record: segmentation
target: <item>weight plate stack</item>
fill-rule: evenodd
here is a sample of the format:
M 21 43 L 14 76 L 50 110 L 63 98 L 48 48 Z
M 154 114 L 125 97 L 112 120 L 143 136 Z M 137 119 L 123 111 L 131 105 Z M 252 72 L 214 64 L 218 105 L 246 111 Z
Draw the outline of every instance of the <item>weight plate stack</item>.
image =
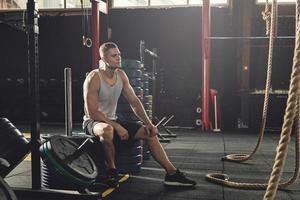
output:
M 195 122 L 195 126 L 197 127 L 201 127 L 202 123 L 203 122 L 199 119 L 196 119 Z
M 142 82 L 141 78 L 133 78 L 129 79 L 129 81 L 132 87 L 141 87 L 142 86 Z
M 140 87 L 135 87 L 133 88 L 136 95 L 139 96 L 143 96 L 143 89 Z
M 142 142 L 141 140 L 137 140 L 131 145 L 120 145 L 116 147 L 116 165 L 120 173 L 130 173 L 132 174 L 140 172 L 143 159 L 142 148 Z
M 4 177 L 12 171 L 18 164 L 24 160 L 29 153 L 29 148 L 28 141 L 20 131 L 6 118 L 0 118 L 0 158 L 2 158 L 6 160 L 10 165 L 9 167 L 0 165 L 0 177 Z
M 68 179 L 68 183 L 69 182 L 73 183 L 66 186 L 66 190 L 70 186 L 71 188 L 76 187 L 81 188 L 85 188 L 93 183 L 98 173 L 97 168 L 94 162 L 90 156 L 85 152 L 84 152 L 74 159 L 70 159 L 70 157 L 76 150 L 79 146 L 73 141 L 65 137 L 56 135 L 52 137 L 47 141 L 43 143 L 40 147 L 40 151 L 44 162 L 42 166 L 43 178 L 44 186 L 47 187 L 52 186 L 52 180 L 58 181 L 57 178 L 57 172 L 62 175 L 61 179 Z M 54 167 L 56 171 L 52 173 Z M 52 175 L 55 177 L 48 177 Z
M 146 96 L 150 95 L 149 89 L 148 88 L 144 88 L 144 96 Z
M 152 95 L 147 95 L 146 97 L 145 95 L 145 100 L 147 103 L 151 103 L 152 105 L 153 97 Z
M 124 70 L 127 75 L 129 79 L 137 78 L 141 79 L 142 77 L 142 71 L 140 69 L 124 68 Z
M 144 140 L 143 143 L 143 149 L 142 147 L 143 151 L 143 159 L 145 160 L 149 160 L 151 156 L 150 150 L 148 142 Z
M 102 173 L 106 171 L 105 159 L 105 155 L 103 150 L 102 143 L 99 141 L 95 141 L 86 151 L 91 158 L 92 158 L 96 165 L 98 170 L 98 173 Z M 86 140 L 86 138 L 90 137 L 91 136 L 84 134 L 86 133 L 73 133 L 72 137 L 68 138 L 80 145 Z
M 2 178 L 1 176 L 0 178 L 0 199 L 3 200 L 17 200 L 17 198 L 15 194 L 11 188 L 9 186 Z
M 149 89 L 149 81 L 142 80 L 142 86 L 145 90 L 145 88 Z
M 147 102 L 148 103 L 144 103 L 144 106 L 145 110 L 152 110 L 152 104 L 151 104 Z
M 202 126 L 202 120 L 200 119 L 202 110 L 200 106 L 199 108 L 198 105 L 195 110 L 195 127 L 198 128 Z
M 135 122 L 140 121 L 138 118 L 131 109 L 129 105 L 129 103 L 127 107 L 120 108 L 122 107 L 117 106 L 120 107 L 117 110 L 117 115 L 118 119 L 120 119 L 122 121 L 131 121 Z M 129 111 L 127 112 L 121 112 L 122 108 L 123 110 L 127 109 Z
M 149 75 L 147 74 L 143 74 L 142 77 L 142 81 L 144 82 L 148 81 L 149 83 Z
M 140 69 L 142 68 L 141 63 L 140 61 L 131 59 L 122 59 L 122 64 L 121 64 L 123 69 L 125 70 L 126 69 Z
M 152 120 L 152 110 L 146 110 L 146 112 L 150 119 Z
M 124 114 L 133 112 L 131 107 L 130 106 L 128 102 L 123 102 L 125 103 L 119 103 L 117 107 L 117 114 L 122 113 Z
M 141 170 L 142 163 L 140 162 L 141 163 L 127 165 L 121 164 L 123 165 L 117 165 L 118 170 L 120 173 L 124 173 L 135 174 L 140 172 Z
M 45 159 L 42 159 L 41 164 L 41 184 L 43 188 L 54 189 L 73 190 L 78 190 L 78 189 L 83 187 L 80 183 L 79 185 L 71 181 L 70 180 L 70 179 L 65 176 L 54 167 L 52 163 Z

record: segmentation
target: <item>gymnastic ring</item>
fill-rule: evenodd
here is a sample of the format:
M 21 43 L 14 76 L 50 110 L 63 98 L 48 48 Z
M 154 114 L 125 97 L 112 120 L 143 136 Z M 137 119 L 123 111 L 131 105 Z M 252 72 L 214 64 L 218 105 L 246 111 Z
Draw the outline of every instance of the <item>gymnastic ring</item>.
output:
M 91 46 L 92 48 L 92 39 L 88 37 L 85 39 L 85 45 L 90 48 Z
M 86 40 L 84 34 L 82 37 L 82 42 L 83 46 L 86 46 Z

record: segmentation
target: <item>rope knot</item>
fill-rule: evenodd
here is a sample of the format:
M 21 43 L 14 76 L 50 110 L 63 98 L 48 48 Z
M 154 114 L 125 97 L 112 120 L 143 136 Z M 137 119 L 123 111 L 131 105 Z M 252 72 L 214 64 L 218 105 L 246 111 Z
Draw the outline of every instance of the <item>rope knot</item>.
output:
M 271 12 L 269 11 L 262 11 L 262 14 L 261 12 L 263 20 L 268 21 L 266 20 L 270 20 L 271 16 Z

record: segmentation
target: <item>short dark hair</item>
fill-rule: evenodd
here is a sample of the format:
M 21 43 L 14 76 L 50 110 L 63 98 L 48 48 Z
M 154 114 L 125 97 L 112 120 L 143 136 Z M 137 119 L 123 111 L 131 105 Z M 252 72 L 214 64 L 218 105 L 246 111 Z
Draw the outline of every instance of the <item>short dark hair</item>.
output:
M 114 48 L 118 48 L 118 47 L 115 43 L 111 42 L 105 42 L 107 43 L 103 43 L 100 47 L 99 49 L 100 57 L 102 58 L 110 49 Z

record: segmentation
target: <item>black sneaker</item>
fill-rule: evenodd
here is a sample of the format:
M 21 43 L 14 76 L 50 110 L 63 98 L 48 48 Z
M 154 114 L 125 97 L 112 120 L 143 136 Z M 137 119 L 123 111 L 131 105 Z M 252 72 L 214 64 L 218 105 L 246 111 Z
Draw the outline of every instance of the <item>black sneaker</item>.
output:
M 109 187 L 118 187 L 119 185 L 119 178 L 118 174 L 117 169 L 109 169 L 107 173 L 107 185 L 109 185 Z
M 196 182 L 192 180 L 187 178 L 182 172 L 177 169 L 175 173 L 171 175 L 167 173 L 165 176 L 165 178 L 164 185 L 169 186 L 179 186 L 192 187 L 196 185 L 197 184 Z
M 103 189 L 103 187 L 108 188 L 106 187 L 115 188 L 119 187 L 119 178 L 118 173 L 116 169 L 110 169 L 103 173 L 99 173 L 95 180 L 95 182 L 89 186 L 89 190 L 94 192 L 98 192 L 98 191 Z M 82 193 L 82 191 L 79 192 Z

